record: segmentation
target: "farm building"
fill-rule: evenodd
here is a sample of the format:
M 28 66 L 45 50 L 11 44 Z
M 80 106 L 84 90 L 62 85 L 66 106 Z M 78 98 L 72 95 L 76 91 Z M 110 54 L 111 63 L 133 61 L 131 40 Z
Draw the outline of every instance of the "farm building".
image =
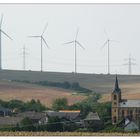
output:
M 8 116 L 6 117 L 0 117 L 0 127 L 11 126 L 16 126 L 17 124 L 21 124 L 20 123 L 23 118 L 24 117 L 14 117 Z
M 57 118 L 71 121 L 77 121 L 79 119 L 80 115 L 80 110 L 73 111 L 69 110 L 59 110 L 61 111 L 56 112 L 58 111 L 48 111 L 44 112 L 46 113 L 46 116 L 42 118 L 39 122 L 41 124 L 47 124 L 49 118 L 54 117 L 59 117 Z
M 84 124 L 86 128 L 92 127 L 91 128 L 95 128 L 96 127 L 96 128 L 99 128 L 99 129 L 102 128 L 103 123 L 102 122 L 97 112 L 96 113 L 93 113 L 93 112 L 89 112 L 89 114 L 86 116 L 86 118 L 84 119 Z M 98 127 L 97 127 L 98 126 Z
M 33 123 L 38 123 L 40 119 L 44 118 L 45 117 L 45 113 L 41 112 L 30 111 L 26 111 L 26 112 L 19 113 L 15 116 L 18 117 L 23 117 L 23 118 L 27 117 L 32 120 Z
M 2 117 L 11 115 L 11 110 L 7 108 L 1 107 L 0 108 L 0 116 L 2 116 Z

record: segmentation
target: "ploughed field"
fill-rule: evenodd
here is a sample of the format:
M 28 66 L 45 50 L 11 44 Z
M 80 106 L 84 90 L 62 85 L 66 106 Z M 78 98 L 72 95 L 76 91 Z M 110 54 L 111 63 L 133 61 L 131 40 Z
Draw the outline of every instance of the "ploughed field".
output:
M 115 81 L 115 75 L 95 74 L 84 74 L 80 73 L 76 74 L 72 73 L 54 72 L 47 72 L 27 71 L 7 70 L 1 70 L 0 73 L 0 80 L 19 80 L 24 81 L 22 80 L 31 81 L 40 81 L 59 82 L 63 82 L 67 81 L 71 83 L 74 82 L 78 82 L 82 87 L 90 89 L 96 92 L 97 93 L 101 93 L 102 97 L 101 101 L 110 101 L 110 95 L 113 90 Z M 14 96 L 9 94 L 10 95 L 5 97 L 5 94 L 0 94 L 0 99 L 2 97 L 5 99 L 12 98 L 17 98 L 25 100 L 31 99 L 32 97 L 41 99 L 42 102 L 48 105 L 49 103 L 49 106 L 52 102 L 52 98 L 53 99 L 57 97 L 62 97 L 64 96 L 69 98 L 69 103 L 73 104 L 72 103 L 80 101 L 85 98 L 84 96 L 72 95 L 70 91 L 62 90 L 54 88 L 44 88 L 40 86 L 27 88 L 29 87 L 27 85 L 23 90 L 19 90 L 20 86 L 18 86 L 18 89 L 11 89 L 19 92 L 13 92 Z M 119 84 L 122 91 L 122 97 L 128 99 L 140 99 L 140 75 L 118 75 Z M 9 90 L 1 86 L 0 87 L 0 93 L 1 93 L 1 88 L 9 93 L 10 93 L 10 86 L 9 85 Z M 25 93 L 22 95 L 18 93 L 20 93 Z
M 9 100 L 16 99 L 20 100 L 25 101 L 25 102 L 30 100 L 33 99 L 37 100 L 38 98 L 41 102 L 41 103 L 49 107 L 51 106 L 53 101 L 57 98 L 62 98 L 64 97 L 68 99 L 68 103 L 71 104 L 73 104 L 77 102 L 81 101 L 87 97 L 79 95 L 74 95 L 72 91 L 69 91 L 61 89 L 49 87 L 41 86 L 33 84 L 29 84 L 17 82 L 13 82 L 5 80 L 1 80 L 3 81 L 0 81 L 0 99 L 8 101 Z

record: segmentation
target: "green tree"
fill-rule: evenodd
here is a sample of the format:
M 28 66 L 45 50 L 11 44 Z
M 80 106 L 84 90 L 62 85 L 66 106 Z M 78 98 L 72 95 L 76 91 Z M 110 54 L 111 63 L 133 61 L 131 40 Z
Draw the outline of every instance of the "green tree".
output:
M 63 123 L 61 122 L 61 118 L 60 120 L 56 115 L 55 117 L 51 117 L 48 119 L 47 130 L 48 131 L 54 132 L 57 131 L 63 131 Z
M 35 101 L 33 98 L 32 100 L 26 103 L 26 106 L 27 110 L 40 112 L 41 111 L 45 110 L 47 108 L 45 106 L 41 104 L 39 100 Z
M 11 101 L 7 102 L 7 106 L 4 106 L 12 109 L 14 109 L 15 108 L 21 111 L 25 111 L 26 107 L 25 103 L 23 101 L 17 100 L 9 100 Z
M 59 110 L 66 109 L 68 105 L 67 99 L 65 98 L 57 98 L 59 99 L 55 99 L 52 105 L 52 109 L 58 111 Z
M 27 117 L 26 117 L 22 119 L 20 123 L 21 130 L 24 131 L 33 131 L 34 129 L 33 123 L 31 119 Z
M 77 90 L 81 87 L 80 86 L 78 82 L 74 82 L 73 84 L 72 82 L 71 88 L 75 90 Z

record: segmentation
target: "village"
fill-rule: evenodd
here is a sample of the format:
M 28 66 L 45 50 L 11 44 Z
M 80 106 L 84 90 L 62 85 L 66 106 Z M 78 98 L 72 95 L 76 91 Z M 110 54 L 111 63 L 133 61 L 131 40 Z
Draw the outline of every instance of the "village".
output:
M 111 94 L 111 103 L 105 104 L 95 104 L 96 100 L 95 99 L 96 96 L 92 97 L 91 95 L 89 98 L 93 98 L 91 101 L 91 99 L 81 103 L 81 105 L 76 104 L 72 106 L 67 106 L 67 99 L 56 99 L 52 109 L 45 108 L 39 101 L 32 100 L 28 105 L 24 104 L 24 105 L 20 107 L 23 103 L 19 101 L 11 101 L 11 103 L 5 102 L 0 102 L 1 107 L 0 108 L 0 131 L 8 130 L 17 131 L 45 131 L 45 130 L 54 132 L 55 131 L 81 131 L 90 132 L 88 131 L 95 132 L 138 132 L 140 126 L 139 124 L 140 100 L 129 100 L 121 98 L 121 89 L 119 88 L 119 84 L 118 79 L 116 74 L 115 86 L 113 91 Z M 87 104 L 94 101 L 94 109 L 89 109 L 92 107 Z M 9 107 L 13 106 L 11 109 L 5 106 L 9 103 Z M 22 107 L 27 105 L 26 109 Z M 82 105 L 81 110 L 79 109 Z

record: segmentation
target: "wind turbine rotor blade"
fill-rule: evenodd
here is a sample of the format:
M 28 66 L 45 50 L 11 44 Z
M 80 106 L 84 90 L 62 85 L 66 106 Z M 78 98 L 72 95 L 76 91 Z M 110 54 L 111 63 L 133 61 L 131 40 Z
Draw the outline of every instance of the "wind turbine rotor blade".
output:
M 79 32 L 79 28 L 77 28 L 77 30 L 75 40 L 77 40 L 77 37 Z
M 30 38 L 38 38 L 42 36 L 40 36 L 27 36 Z
M 126 64 L 122 64 L 124 65 L 128 65 L 127 62 Z
M 46 46 L 49 48 L 49 47 L 47 43 L 43 37 L 41 37 L 43 40 Z
M 135 63 L 130 63 L 133 65 L 138 65 Z
M 72 41 L 64 43 L 64 45 L 74 43 L 76 41 Z
M 77 40 L 76 42 L 81 48 L 85 49 Z
M 2 26 L 3 17 L 3 13 L 1 16 L 0 27 Z
M 136 59 L 132 58 L 131 59 L 131 60 L 136 61 Z
M 45 26 L 43 31 L 42 34 L 43 35 L 45 31 L 48 26 L 48 22 Z
M 104 32 L 107 38 L 109 38 L 107 33 L 105 28 L 104 31 Z
M 5 37 L 6 36 L 11 40 L 13 40 L 11 37 L 2 30 L 0 30 L 4 35 L 5 33 Z
M 119 43 L 119 41 L 114 40 L 110 40 L 108 41 Z
M 108 40 L 106 41 L 105 42 L 101 47 L 101 49 L 107 44 Z

